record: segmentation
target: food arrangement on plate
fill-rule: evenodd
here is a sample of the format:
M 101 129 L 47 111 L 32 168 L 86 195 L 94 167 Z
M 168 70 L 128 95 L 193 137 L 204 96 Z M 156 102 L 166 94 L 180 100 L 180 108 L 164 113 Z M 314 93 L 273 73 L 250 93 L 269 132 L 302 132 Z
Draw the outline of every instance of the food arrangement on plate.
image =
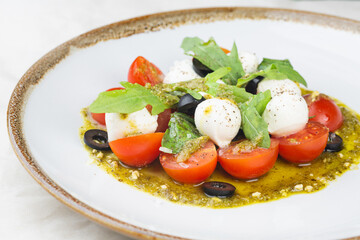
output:
M 165 76 L 160 69 L 143 57 L 137 57 L 130 67 L 127 82 L 121 82 L 121 87 L 113 88 L 101 93 L 91 105 L 81 111 L 84 121 L 80 134 L 96 163 L 120 181 L 152 194 L 175 202 L 216 208 L 233 207 L 283 198 L 292 194 L 314 192 L 321 189 L 345 171 L 357 167 L 360 149 L 359 137 L 360 129 L 360 116 L 338 101 L 324 94 L 300 88 L 300 84 L 307 87 L 307 83 L 288 61 L 265 58 L 259 63 L 255 54 L 238 51 L 235 43 L 230 51 L 221 47 L 212 39 L 206 42 L 196 37 L 184 39 L 181 46 L 187 55 L 193 57 L 176 63 Z

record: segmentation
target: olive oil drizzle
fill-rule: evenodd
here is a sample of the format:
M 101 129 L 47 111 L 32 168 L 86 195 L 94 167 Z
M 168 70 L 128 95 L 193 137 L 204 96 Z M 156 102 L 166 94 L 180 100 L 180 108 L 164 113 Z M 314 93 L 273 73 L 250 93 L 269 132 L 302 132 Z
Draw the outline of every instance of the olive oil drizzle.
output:
M 340 107 L 344 117 L 344 122 L 341 128 L 335 132 L 344 139 L 344 148 L 338 153 L 324 152 L 316 159 L 309 164 L 297 165 L 288 162 L 279 157 L 274 167 L 265 175 L 259 178 L 248 181 L 235 179 L 229 175 L 218 165 L 215 171 L 207 181 L 221 181 L 230 183 L 236 187 L 235 194 L 230 198 L 221 199 L 214 197 L 208 197 L 202 192 L 200 185 L 196 186 L 174 182 L 163 170 L 158 160 L 149 166 L 141 169 L 132 168 L 122 165 L 114 154 L 110 151 L 100 151 L 92 149 L 83 144 L 96 164 L 119 181 L 132 186 L 140 190 L 176 203 L 192 205 L 213 208 L 223 208 L 238 207 L 250 204 L 270 201 L 283 198 L 300 193 L 310 193 L 318 191 L 326 187 L 328 183 L 334 180 L 348 170 L 354 169 L 358 168 L 360 153 L 360 116 L 340 102 L 336 102 Z M 80 136 L 82 139 L 86 130 L 101 127 L 92 121 L 87 109 L 82 109 L 81 114 L 85 123 L 80 129 Z

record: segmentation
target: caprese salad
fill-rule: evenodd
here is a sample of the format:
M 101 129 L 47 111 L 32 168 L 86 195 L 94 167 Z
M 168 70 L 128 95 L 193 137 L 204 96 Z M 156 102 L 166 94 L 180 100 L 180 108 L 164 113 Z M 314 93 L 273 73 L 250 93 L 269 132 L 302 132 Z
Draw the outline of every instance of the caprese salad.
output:
M 311 162 L 325 151 L 340 151 L 343 147 L 342 139 L 334 132 L 342 126 L 343 118 L 341 110 L 329 96 L 315 92 L 302 97 L 300 85 L 307 86 L 306 80 L 293 68 L 289 60 L 278 60 L 265 58 L 259 63 L 255 54 L 238 51 L 235 43 L 230 51 L 221 47 L 212 39 L 204 41 L 196 37 L 188 37 L 183 40 L 181 47 L 189 58 L 181 61 L 177 61 L 166 75 L 154 64 L 143 57 L 137 57 L 130 67 L 127 82 L 121 82 L 121 87 L 113 88 L 99 94 L 98 98 L 89 107 L 92 119 L 107 131 L 91 129 L 84 134 L 84 142 L 92 148 L 99 150 L 111 150 L 123 164 L 135 168 L 147 166 L 158 158 L 165 172 L 175 181 L 188 184 L 195 184 L 207 181 L 219 163 L 222 169 L 235 178 L 247 180 L 260 177 L 272 169 L 279 156 L 292 163 L 301 164 Z M 223 182 L 211 185 L 222 189 L 227 189 Z

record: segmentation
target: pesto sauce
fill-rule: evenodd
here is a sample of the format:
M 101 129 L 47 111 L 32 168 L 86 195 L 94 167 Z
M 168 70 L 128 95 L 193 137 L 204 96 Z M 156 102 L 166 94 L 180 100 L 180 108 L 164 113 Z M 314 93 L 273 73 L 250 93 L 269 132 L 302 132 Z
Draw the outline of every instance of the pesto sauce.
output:
M 199 185 L 180 184 L 173 181 L 163 170 L 158 160 L 154 161 L 150 166 L 141 169 L 131 168 L 122 165 L 115 155 L 110 151 L 99 151 L 91 149 L 84 144 L 96 164 L 120 181 L 152 195 L 166 199 L 173 202 L 197 206 L 213 208 L 221 208 L 238 207 L 255 203 L 265 202 L 287 197 L 294 194 L 315 192 L 322 189 L 331 181 L 342 175 L 346 171 L 352 169 L 356 169 L 359 162 L 360 154 L 360 115 L 359 115 L 341 103 L 337 102 L 340 107 L 344 117 L 344 122 L 341 128 L 335 132 L 343 138 L 344 147 L 341 151 L 336 153 L 324 152 L 316 159 L 310 163 L 306 164 L 298 165 L 287 162 L 279 157 L 274 167 L 265 175 L 259 178 L 248 181 L 240 180 L 234 178 L 229 175 L 218 165 L 215 171 L 207 181 L 221 181 L 233 184 L 237 188 L 233 197 L 224 199 L 207 197 L 202 191 Z M 89 117 L 86 108 L 81 111 L 84 120 L 84 124 L 80 129 L 80 135 L 82 139 L 86 130 L 94 128 L 100 128 Z
M 181 151 L 178 153 L 176 158 L 178 162 L 183 162 L 187 160 L 191 155 L 201 148 L 208 142 L 209 138 L 208 136 L 201 136 L 201 137 L 189 140 L 185 143 Z
M 199 92 L 201 91 L 204 92 L 208 91 L 208 87 L 205 84 L 205 79 L 203 78 L 198 78 L 200 79 L 195 79 L 187 81 L 175 83 L 173 84 L 168 84 L 162 83 L 152 86 L 149 84 L 146 85 L 147 88 L 151 89 L 152 93 L 160 98 L 161 101 L 165 104 L 171 106 L 175 105 L 179 100 L 179 96 L 173 95 L 177 88 L 186 88 L 191 90 L 195 90 Z

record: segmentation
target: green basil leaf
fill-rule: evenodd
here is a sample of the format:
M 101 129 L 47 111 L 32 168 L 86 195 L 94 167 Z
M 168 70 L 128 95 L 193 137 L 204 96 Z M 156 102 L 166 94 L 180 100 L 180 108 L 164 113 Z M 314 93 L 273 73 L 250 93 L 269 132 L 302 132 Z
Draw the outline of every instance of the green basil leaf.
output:
M 226 98 L 230 99 L 236 102 L 237 103 L 242 103 L 247 101 L 251 98 L 252 94 L 248 93 L 244 88 L 240 88 L 232 85 L 229 85 L 215 82 L 218 80 L 223 76 L 225 76 L 231 69 L 226 67 L 224 68 L 220 68 L 212 73 L 208 74 L 205 78 L 205 85 L 208 86 L 208 90 L 206 92 L 211 95 L 215 97 Z
M 173 154 L 179 153 L 187 141 L 201 137 L 201 135 L 196 128 L 193 119 L 187 115 L 179 112 L 174 112 L 171 116 L 169 123 L 169 127 L 166 131 L 163 137 L 161 145 L 166 148 L 171 149 Z
M 241 87 L 246 83 L 259 76 L 263 76 L 265 75 L 265 71 L 264 70 L 260 70 L 260 71 L 252 73 L 248 75 L 246 75 L 243 77 L 238 79 L 237 86 L 240 87 Z
M 209 88 L 210 89 L 206 92 L 214 97 L 225 98 L 235 101 L 237 103 L 243 103 L 247 101 L 253 96 L 252 94 L 247 92 L 244 88 L 240 88 L 235 86 L 225 84 L 213 83 L 206 84 Z
M 205 77 L 205 82 L 208 83 L 214 83 L 218 80 L 225 76 L 230 72 L 231 72 L 231 68 L 229 67 L 224 67 L 220 68 L 211 73 L 207 74 Z
M 304 86 L 308 86 L 304 78 L 296 71 L 294 69 L 289 60 L 285 59 L 286 60 L 280 60 L 264 58 L 262 62 L 260 64 L 258 68 L 260 70 L 274 70 L 276 69 L 278 73 L 283 74 L 287 78 L 294 81 L 304 85 Z M 272 79 L 279 80 L 277 79 L 282 77 L 278 76 L 278 78 L 271 78 L 267 76 L 266 75 L 267 78 Z M 273 73 L 276 71 L 272 71 Z
M 258 68 L 259 69 L 261 70 L 266 68 L 268 66 L 272 64 L 275 64 L 277 66 L 282 66 L 286 67 L 293 68 L 293 67 L 288 59 L 283 60 L 271 59 L 267 58 L 263 58 L 263 59 Z
M 184 49 L 186 55 L 187 54 L 199 60 L 203 64 L 211 69 L 215 71 L 216 70 L 223 67 L 230 67 L 232 71 L 222 78 L 227 83 L 234 85 L 236 84 L 238 79 L 245 74 L 241 63 L 238 57 L 237 49 L 235 43 L 229 56 L 223 52 L 223 51 L 216 43 L 213 38 L 210 38 L 208 42 L 204 42 L 204 41 L 197 37 L 190 38 L 188 37 L 183 40 L 181 47 Z
M 175 87 L 175 91 L 179 91 L 190 94 L 193 97 L 198 100 L 200 100 L 202 97 L 202 95 L 194 90 L 183 87 Z
M 268 126 L 266 122 L 264 120 L 259 114 L 257 110 L 254 106 L 248 106 L 247 104 L 243 104 L 240 106 L 242 118 L 242 127 L 245 137 L 256 143 L 261 147 L 265 148 L 269 148 L 271 142 L 270 137 L 268 131 Z
M 245 103 L 240 106 L 242 118 L 242 127 L 244 134 L 246 137 L 260 146 L 266 148 L 270 148 L 270 137 L 268 131 L 268 125 L 261 116 L 265 109 L 268 103 L 271 99 L 271 94 L 270 90 L 253 95 L 249 101 Z
M 151 90 L 144 87 L 138 84 L 132 84 L 128 82 L 121 82 L 121 85 L 126 88 L 122 90 L 117 90 L 105 92 L 100 93 L 97 99 L 91 104 L 89 108 L 90 112 L 97 113 L 122 113 L 127 114 L 138 111 L 142 109 L 148 105 L 152 105 L 152 115 L 156 115 L 162 112 L 166 109 L 172 107 L 163 103 L 156 95 L 152 94 Z
M 261 117 L 268 103 L 271 99 L 271 91 L 269 90 L 264 91 L 266 92 L 261 92 L 256 95 L 253 95 L 252 99 L 249 101 L 248 106 L 252 107 L 256 107 L 255 108 Z
M 307 84 L 303 77 L 296 71 L 293 68 L 291 64 L 287 59 L 283 60 L 279 60 L 264 58 L 260 65 L 258 66 L 259 71 L 245 76 L 237 80 L 237 86 L 240 87 L 242 86 L 253 79 L 258 76 L 262 76 L 266 79 L 281 80 L 285 79 L 289 79 L 304 85 L 305 86 L 307 86 Z

